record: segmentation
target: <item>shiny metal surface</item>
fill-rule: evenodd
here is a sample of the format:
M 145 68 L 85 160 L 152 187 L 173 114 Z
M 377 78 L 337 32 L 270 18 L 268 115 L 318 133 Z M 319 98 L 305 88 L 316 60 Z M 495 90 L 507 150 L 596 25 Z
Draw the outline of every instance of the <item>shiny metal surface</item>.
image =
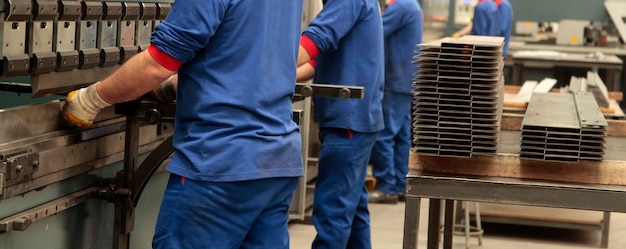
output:
M 136 35 L 137 39 L 136 40 L 137 46 L 146 46 L 150 44 L 150 39 L 153 27 L 153 21 L 151 20 L 139 20 L 136 25 Z
M 535 128 L 541 129 L 549 127 L 553 128 L 572 129 L 572 133 L 580 129 L 580 123 L 578 118 L 576 106 L 573 100 L 572 95 L 568 94 L 548 93 L 534 93 L 528 106 L 522 124 L 523 126 L 522 131 Z
M 97 47 L 100 48 L 113 47 L 117 47 L 117 43 L 118 21 L 116 20 L 100 20 L 99 23 L 98 38 Z
M 15 168 L 6 168 L 12 164 L 0 165 L 0 174 L 4 174 L 4 193 L 2 198 L 8 198 L 57 181 L 121 160 L 124 148 L 124 117 L 114 114 L 112 108 L 106 109 L 99 114 L 93 127 L 87 128 L 74 128 L 67 125 L 59 115 L 62 101 L 54 101 L 42 104 L 0 110 L 0 124 L 3 128 L 0 132 L 0 154 L 7 155 L 5 158 L 36 153 L 37 159 L 37 169 L 32 171 L 19 171 L 27 174 L 29 181 L 23 181 L 10 177 L 15 174 Z M 158 143 L 172 134 L 172 124 L 142 126 L 140 130 L 142 136 L 138 138 L 138 143 L 142 152 L 155 148 Z
M 4 55 L 25 54 L 26 36 L 27 26 L 26 22 L 21 21 L 4 21 L 0 27 L 2 30 L 1 35 L 2 45 L 0 48 L 0 54 Z
M 122 20 L 120 21 L 119 32 L 120 30 L 119 36 L 120 42 L 119 46 L 135 46 L 135 30 L 136 22 L 133 20 Z
M 53 30 L 54 29 L 53 25 L 53 21 L 35 21 L 30 24 L 31 26 L 31 31 L 29 37 L 29 42 L 31 42 L 31 46 L 28 53 L 47 52 L 52 52 Z
M 55 200 L 7 217 L 2 218 L 0 221 L 0 233 L 4 233 L 14 231 L 24 231 L 34 222 L 56 214 L 74 206 L 82 204 L 88 200 L 97 197 L 99 187 L 91 187 L 62 197 Z
M 57 21 L 55 25 L 56 25 L 56 30 L 54 40 L 54 44 L 53 48 L 56 51 L 70 51 L 75 50 L 75 44 L 77 28 L 76 25 L 77 21 Z
M 85 20 L 79 21 L 78 34 L 78 48 L 81 49 L 96 48 L 96 42 L 98 35 L 98 20 Z
M 66 93 L 91 83 L 104 79 L 119 68 L 119 64 L 107 67 L 96 67 L 87 69 L 59 72 L 54 72 L 46 74 L 31 76 L 32 93 L 34 97 L 38 97 L 53 94 Z
M 537 93 L 533 94 L 522 123 L 521 153 L 519 158 L 530 159 L 569 162 L 577 162 L 581 159 L 592 160 L 602 160 L 604 156 L 605 143 L 608 125 L 592 93 L 578 92 L 570 94 L 550 93 Z

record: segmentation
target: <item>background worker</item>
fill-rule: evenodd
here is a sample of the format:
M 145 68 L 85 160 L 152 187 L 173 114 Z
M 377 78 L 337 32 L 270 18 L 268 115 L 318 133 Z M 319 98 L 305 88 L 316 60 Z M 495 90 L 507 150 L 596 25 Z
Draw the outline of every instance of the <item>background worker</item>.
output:
M 303 33 L 298 61 L 298 66 L 302 66 L 312 58 L 316 58 L 314 82 L 365 87 L 365 99 L 353 99 L 345 100 L 329 98 L 314 98 L 315 109 L 320 128 L 319 135 L 321 147 L 314 199 L 312 219 L 317 232 L 311 248 L 337 248 L 371 249 L 370 228 L 367 191 L 365 187 L 366 170 L 371 151 L 379 132 L 383 127 L 382 109 L 384 64 L 382 23 L 379 4 L 376 0 L 328 0 L 321 11 Z
M 499 11 L 502 36 L 506 39 L 505 40 L 503 51 L 503 55 L 505 58 L 508 52 L 510 38 L 513 19 L 513 11 L 512 6 L 508 0 L 495 0 L 495 4 L 497 5 Z
M 111 76 L 86 88 L 69 93 L 63 109 L 63 117 L 78 125 L 90 125 L 99 111 L 109 105 L 135 99 L 153 89 L 174 73 L 178 71 L 177 102 L 173 143 L 175 152 L 167 169 L 171 174 L 163 199 L 153 239 L 153 247 L 170 249 L 185 248 L 289 248 L 289 239 L 287 227 L 288 211 L 293 191 L 303 173 L 301 139 L 297 125 L 293 122 L 291 100 L 295 89 L 296 63 L 301 25 L 302 1 L 280 0 L 250 1 L 216 0 L 211 1 L 188 0 L 175 2 L 166 20 L 156 27 L 147 50 L 133 57 Z
M 372 173 L 376 180 L 376 189 L 369 196 L 369 203 L 397 203 L 399 197 L 404 196 L 406 189 L 406 175 L 408 171 L 408 161 L 411 144 L 412 108 L 412 87 L 414 67 L 412 63 L 416 45 L 422 43 L 423 23 L 423 17 L 421 8 L 416 0 L 389 0 L 383 13 L 383 21 L 385 56 L 385 82 L 384 87 L 383 110 L 385 128 L 380 133 L 371 155 Z
M 500 17 L 497 5 L 491 0 L 479 0 L 479 2 L 474 8 L 474 15 L 471 22 L 462 29 L 451 36 L 454 37 L 458 37 L 466 35 L 496 36 L 502 36 Z

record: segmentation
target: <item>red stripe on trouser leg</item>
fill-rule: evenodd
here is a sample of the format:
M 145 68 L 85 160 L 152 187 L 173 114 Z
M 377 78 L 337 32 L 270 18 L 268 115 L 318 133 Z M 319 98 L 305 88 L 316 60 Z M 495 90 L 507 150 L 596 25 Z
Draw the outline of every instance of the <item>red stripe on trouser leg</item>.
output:
M 181 184 L 183 184 L 184 186 L 185 181 L 185 177 L 183 176 L 181 176 Z
M 349 129 L 348 128 L 347 132 L 350 139 L 352 139 L 353 135 L 353 131 Z

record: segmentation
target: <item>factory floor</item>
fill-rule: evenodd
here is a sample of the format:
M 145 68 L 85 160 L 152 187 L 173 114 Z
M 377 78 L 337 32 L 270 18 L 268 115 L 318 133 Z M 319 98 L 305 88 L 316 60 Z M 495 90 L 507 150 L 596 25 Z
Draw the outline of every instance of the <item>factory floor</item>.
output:
M 479 246 L 476 237 L 470 238 L 470 249 L 478 249 L 565 249 L 586 249 L 599 248 L 600 242 L 600 231 L 590 231 L 532 227 L 513 225 L 483 224 L 485 231 L 483 239 L 483 245 Z M 372 233 L 372 249 L 402 249 L 404 213 L 404 202 L 395 205 L 385 204 L 370 204 L 370 209 Z M 316 233 L 313 225 L 292 223 L 288 226 L 291 237 L 291 249 L 309 249 Z M 609 244 L 609 249 L 626 248 L 626 214 L 611 213 Z M 426 248 L 426 229 L 428 201 L 423 199 L 420 212 L 419 248 Z M 454 249 L 460 249 L 465 248 L 465 241 L 463 236 L 454 236 Z

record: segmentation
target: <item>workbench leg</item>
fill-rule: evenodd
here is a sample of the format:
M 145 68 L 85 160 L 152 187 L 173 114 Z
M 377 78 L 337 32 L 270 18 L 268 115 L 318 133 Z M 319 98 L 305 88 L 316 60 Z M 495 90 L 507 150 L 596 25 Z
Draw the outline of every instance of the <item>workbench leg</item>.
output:
M 441 222 L 442 200 L 440 199 L 430 199 L 429 208 L 428 234 L 427 245 L 427 249 L 436 249 L 439 247 L 440 229 Z
M 412 197 L 407 196 L 405 203 L 405 213 L 404 230 L 403 245 L 403 249 L 418 249 L 419 220 L 420 212 L 420 198 Z
M 606 80 L 605 84 L 609 91 L 619 91 L 620 86 L 620 82 L 618 82 L 616 78 L 617 74 L 616 75 L 616 70 L 608 69 L 606 71 Z
M 444 231 L 443 248 L 446 249 L 452 249 L 453 242 L 454 222 L 454 207 L 455 201 L 453 200 L 445 200 L 444 226 Z
M 602 225 L 601 245 L 600 247 L 603 248 L 608 248 L 609 231 L 610 223 L 610 212 L 605 211 L 603 216 Z
M 524 65 L 521 63 L 516 63 L 514 62 L 512 69 L 512 80 L 511 85 L 523 85 L 524 81 L 523 83 Z

